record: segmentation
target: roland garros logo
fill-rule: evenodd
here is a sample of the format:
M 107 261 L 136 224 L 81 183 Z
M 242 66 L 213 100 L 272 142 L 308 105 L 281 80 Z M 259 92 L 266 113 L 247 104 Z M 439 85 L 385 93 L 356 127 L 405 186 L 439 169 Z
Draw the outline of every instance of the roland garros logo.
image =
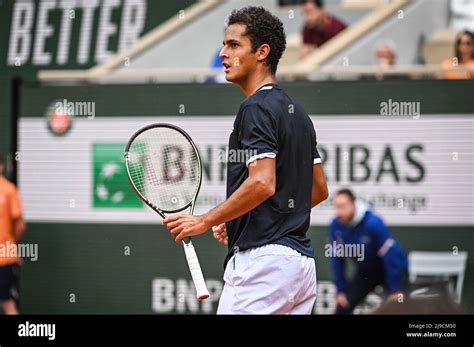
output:
M 71 129 L 74 117 L 87 117 L 87 119 L 95 119 L 95 102 L 79 101 L 81 102 L 72 102 L 64 99 L 62 100 L 55 100 L 49 104 L 46 112 L 47 124 L 50 131 L 55 135 L 62 136 L 68 133 Z
M 55 100 L 51 102 L 47 108 L 45 115 L 47 122 L 48 129 L 55 135 L 59 136 L 63 136 L 67 134 L 70 130 L 72 126 L 73 122 L 73 118 L 74 114 L 69 113 L 68 110 L 61 107 L 57 107 L 63 102 L 60 100 Z

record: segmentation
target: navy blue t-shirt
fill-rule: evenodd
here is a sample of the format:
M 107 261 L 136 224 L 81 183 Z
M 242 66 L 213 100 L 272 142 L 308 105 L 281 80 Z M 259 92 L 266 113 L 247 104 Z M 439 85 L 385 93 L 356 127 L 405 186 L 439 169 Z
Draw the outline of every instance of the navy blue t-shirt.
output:
M 231 221 L 226 223 L 229 252 L 225 260 L 225 264 L 235 252 L 270 244 L 278 244 L 290 247 L 304 255 L 313 257 L 313 250 L 310 240 L 306 235 L 310 222 L 313 164 L 322 162 L 316 147 L 316 134 L 311 120 L 302 107 L 276 84 L 267 84 L 243 101 L 237 114 L 229 141 L 229 150 L 227 168 L 227 199 L 235 192 L 248 176 L 248 166 L 258 159 L 267 157 L 276 159 L 276 190 L 274 195 L 249 212 Z

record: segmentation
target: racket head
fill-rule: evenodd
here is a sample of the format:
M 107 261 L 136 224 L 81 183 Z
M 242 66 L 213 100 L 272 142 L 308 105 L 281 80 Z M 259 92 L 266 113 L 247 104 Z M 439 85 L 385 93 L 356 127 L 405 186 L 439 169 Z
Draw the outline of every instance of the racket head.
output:
M 202 167 L 199 152 L 191 137 L 181 128 L 172 124 L 164 123 L 155 123 L 142 128 L 132 135 L 126 146 L 124 155 L 127 174 L 129 181 L 140 198 L 149 206 L 164 217 L 164 213 L 173 213 L 181 211 L 189 207 L 193 208 L 202 180 Z

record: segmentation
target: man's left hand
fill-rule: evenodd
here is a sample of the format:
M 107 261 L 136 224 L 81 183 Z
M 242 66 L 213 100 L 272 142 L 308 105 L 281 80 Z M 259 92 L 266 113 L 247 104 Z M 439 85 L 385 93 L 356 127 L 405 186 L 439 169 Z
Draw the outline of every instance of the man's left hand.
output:
M 199 235 L 204 233 L 211 227 L 204 222 L 204 217 L 199 215 L 195 216 L 191 215 L 179 214 L 165 218 L 163 222 L 174 237 L 176 242 L 179 243 L 181 242 L 183 238 L 193 236 Z

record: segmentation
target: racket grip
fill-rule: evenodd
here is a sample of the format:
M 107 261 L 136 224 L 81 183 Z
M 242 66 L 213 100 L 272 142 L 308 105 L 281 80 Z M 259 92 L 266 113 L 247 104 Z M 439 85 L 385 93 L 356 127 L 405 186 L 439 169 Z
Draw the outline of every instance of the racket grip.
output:
M 196 289 L 197 299 L 200 301 L 205 299 L 209 297 L 210 295 L 206 285 L 200 265 L 196 254 L 195 249 L 191 241 L 187 243 L 183 241 L 183 245 L 186 257 L 191 274 Z

